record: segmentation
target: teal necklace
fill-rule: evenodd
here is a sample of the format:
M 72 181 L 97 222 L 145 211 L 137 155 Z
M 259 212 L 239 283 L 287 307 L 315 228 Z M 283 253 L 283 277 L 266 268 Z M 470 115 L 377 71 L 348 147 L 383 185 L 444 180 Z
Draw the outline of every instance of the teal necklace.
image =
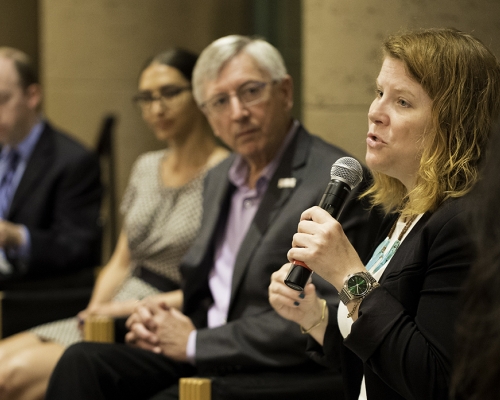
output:
M 380 243 L 373 254 L 370 260 L 366 266 L 366 269 L 372 274 L 374 274 L 391 259 L 399 247 L 404 236 L 418 215 L 414 215 L 408 218 L 404 227 L 398 237 L 394 242 L 387 253 L 385 254 L 386 249 L 390 242 L 391 237 L 394 232 L 397 225 L 398 220 L 396 220 L 389 233 L 385 240 Z

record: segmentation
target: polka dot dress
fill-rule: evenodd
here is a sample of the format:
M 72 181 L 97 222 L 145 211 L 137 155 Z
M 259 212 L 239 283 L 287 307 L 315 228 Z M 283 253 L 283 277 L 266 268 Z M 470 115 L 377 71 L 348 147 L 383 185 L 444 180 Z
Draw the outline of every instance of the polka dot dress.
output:
M 168 150 L 161 150 L 147 153 L 139 157 L 133 167 L 129 183 L 122 201 L 121 210 L 124 215 L 124 228 L 128 238 L 131 255 L 130 271 L 140 266 L 179 284 L 181 279 L 178 265 L 196 236 L 201 223 L 203 179 L 207 169 L 183 186 L 174 188 L 163 186 L 160 171 L 163 158 L 168 156 Z M 75 317 L 38 326 L 29 330 L 44 340 L 54 341 L 67 346 L 82 340 Z M 116 300 L 140 299 L 159 292 L 156 288 L 130 274 L 114 298 Z

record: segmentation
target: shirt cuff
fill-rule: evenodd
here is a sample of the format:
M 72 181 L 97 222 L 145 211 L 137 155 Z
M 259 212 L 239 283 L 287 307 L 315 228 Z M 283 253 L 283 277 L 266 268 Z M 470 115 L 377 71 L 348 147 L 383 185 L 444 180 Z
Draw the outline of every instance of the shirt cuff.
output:
M 188 361 L 189 362 L 195 366 L 196 347 L 197 330 L 193 330 L 189 335 L 187 344 L 186 353 Z

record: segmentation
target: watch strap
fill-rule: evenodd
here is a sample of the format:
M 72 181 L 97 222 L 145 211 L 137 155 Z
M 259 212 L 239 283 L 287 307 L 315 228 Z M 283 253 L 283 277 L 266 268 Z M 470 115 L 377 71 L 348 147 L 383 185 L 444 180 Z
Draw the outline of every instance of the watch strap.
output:
M 339 291 L 339 299 L 346 305 L 351 301 L 353 297 L 351 293 L 348 291 L 346 287 L 343 287 L 341 291 L 340 293 Z
M 346 305 L 355 298 L 363 298 L 375 288 L 381 286 L 374 277 L 370 273 L 366 272 L 361 272 L 349 275 L 346 280 L 342 289 L 339 293 L 339 299 Z M 350 278 L 355 275 L 362 276 L 368 283 L 368 287 L 366 292 L 362 295 L 355 295 L 351 293 L 348 289 L 347 284 Z

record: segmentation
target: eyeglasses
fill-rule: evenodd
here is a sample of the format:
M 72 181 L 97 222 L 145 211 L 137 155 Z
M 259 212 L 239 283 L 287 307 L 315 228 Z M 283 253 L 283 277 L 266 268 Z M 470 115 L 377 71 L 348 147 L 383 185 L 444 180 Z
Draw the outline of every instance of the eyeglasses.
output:
M 174 106 L 179 96 L 182 92 L 187 90 L 191 90 L 191 86 L 186 86 L 182 87 L 173 85 L 166 85 L 158 89 L 159 96 L 155 96 L 149 91 L 145 91 L 139 93 L 133 97 L 133 102 L 144 110 L 150 110 L 152 103 L 158 100 L 163 108 L 168 108 Z
M 274 80 L 270 82 L 250 81 L 245 83 L 235 90 L 235 95 L 244 106 L 250 106 L 255 105 L 268 99 L 270 84 L 274 84 L 278 81 Z M 209 114 L 216 115 L 221 115 L 227 113 L 230 109 L 230 99 L 231 95 L 227 93 L 222 93 L 215 96 L 201 104 L 201 107 L 206 109 Z

